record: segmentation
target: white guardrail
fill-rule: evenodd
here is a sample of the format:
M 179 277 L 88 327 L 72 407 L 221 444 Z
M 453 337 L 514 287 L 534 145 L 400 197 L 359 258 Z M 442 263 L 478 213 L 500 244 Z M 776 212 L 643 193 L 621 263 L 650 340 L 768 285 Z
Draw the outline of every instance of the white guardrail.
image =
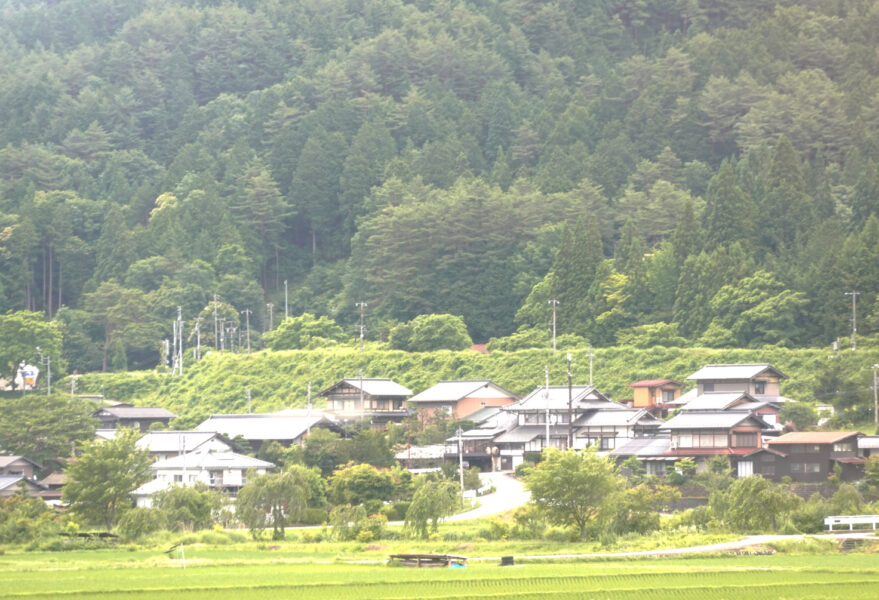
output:
M 848 525 L 848 530 L 853 530 L 855 525 L 871 525 L 873 530 L 876 530 L 879 519 L 879 515 L 846 515 L 842 516 L 829 516 L 824 519 L 824 524 L 829 527 L 829 531 L 833 531 L 833 525 Z

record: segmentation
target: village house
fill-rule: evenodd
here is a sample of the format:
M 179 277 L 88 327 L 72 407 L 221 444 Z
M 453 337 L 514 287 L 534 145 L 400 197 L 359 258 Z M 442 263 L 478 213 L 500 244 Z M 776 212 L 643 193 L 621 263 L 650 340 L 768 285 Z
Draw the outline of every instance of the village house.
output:
M 801 482 L 824 482 L 834 471 L 839 471 L 840 478 L 845 481 L 854 481 L 863 477 L 863 468 L 866 460 L 859 452 L 858 440 L 864 434 L 848 431 L 816 431 L 812 432 L 791 432 L 774 439 L 768 440 L 764 449 L 750 454 L 746 458 L 752 465 L 753 473 L 776 480 L 786 476 Z
M 152 424 L 159 423 L 167 428 L 170 420 L 177 416 L 164 408 L 156 407 L 136 407 L 130 404 L 121 403 L 101 408 L 91 413 L 101 421 L 101 429 L 117 429 L 122 427 L 136 429 L 142 432 L 147 432 Z
M 175 485 L 192 486 L 198 483 L 202 483 L 213 489 L 223 491 L 233 499 L 247 482 L 248 472 L 262 475 L 276 466 L 272 463 L 232 452 L 196 452 L 157 461 L 150 468 L 154 475 L 154 479 L 136 489 L 131 495 L 138 507 L 152 508 L 154 495 Z
M 348 378 L 342 380 L 317 394 L 326 398 L 326 411 L 339 419 L 347 421 L 356 420 L 368 420 L 376 427 L 386 427 L 388 422 L 402 422 L 409 414 L 405 400 L 413 394 L 411 390 L 389 379 L 371 378 Z
M 656 416 L 661 418 L 666 416 L 670 410 L 675 407 L 675 403 L 681 395 L 681 383 L 670 379 L 660 379 L 656 380 L 643 380 L 629 384 L 633 391 L 632 408 L 646 409 Z
M 780 395 L 780 381 L 788 377 L 767 363 L 758 364 L 734 364 L 706 365 L 686 378 L 696 382 L 697 396 L 713 392 L 746 392 L 755 398 L 783 403 L 789 400 Z
M 35 497 L 39 497 L 46 490 L 35 481 L 22 475 L 0 475 L 0 498 L 7 498 L 14 495 L 23 489 L 28 496 Z
M 411 408 L 427 412 L 435 412 L 444 413 L 457 421 L 484 408 L 504 406 L 514 403 L 519 399 L 516 395 L 488 380 L 477 380 L 473 381 L 441 381 L 407 400 L 407 405 Z
M 612 401 L 592 386 L 540 386 L 522 400 L 501 409 L 517 416 L 515 426 L 495 438 L 492 442 L 498 449 L 501 470 L 511 470 L 523 462 L 527 452 L 539 452 L 546 447 L 585 449 L 594 445 L 604 452 L 613 449 L 626 440 L 645 435 L 659 427 L 661 422 L 643 409 L 634 409 Z M 573 443 L 569 445 L 569 435 L 573 436 Z
M 146 434 L 135 443 L 139 449 L 147 450 L 154 460 L 161 460 L 193 452 L 229 452 L 239 450 L 237 446 L 222 434 L 210 431 L 154 431 Z
M 223 436 L 220 440 L 225 439 L 235 443 L 242 439 L 250 445 L 253 452 L 258 452 L 264 444 L 276 442 L 285 447 L 296 445 L 301 446 L 312 429 L 319 428 L 341 431 L 340 425 L 321 412 L 304 410 L 289 410 L 276 413 L 246 414 L 224 414 L 212 415 L 194 428 L 199 432 L 219 433 Z
M 42 466 L 35 462 L 23 456 L 4 456 L 0 455 L 0 476 L 21 476 L 34 481 L 36 471 L 42 470 Z

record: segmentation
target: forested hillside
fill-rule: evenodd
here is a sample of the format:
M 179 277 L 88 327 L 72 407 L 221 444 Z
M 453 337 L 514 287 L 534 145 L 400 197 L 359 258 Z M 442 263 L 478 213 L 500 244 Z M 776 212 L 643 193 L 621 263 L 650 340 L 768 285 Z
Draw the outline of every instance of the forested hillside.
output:
M 475 342 L 496 338 L 496 347 L 545 346 L 550 299 L 558 300 L 558 331 L 600 346 L 634 343 L 735 347 L 824 345 L 849 333 L 853 290 L 860 333 L 879 332 L 879 0 L 479 0 L 49 0 L 0 0 L 0 313 L 31 309 L 63 324 L 64 358 L 72 371 L 153 367 L 180 305 L 188 336 L 201 315 L 203 344 L 212 345 L 215 293 L 223 318 L 241 328 L 247 310 L 255 333 L 279 324 L 287 286 L 290 313 L 329 315 L 355 334 L 359 301 L 368 304 L 368 338 L 379 339 L 394 324 L 428 312 L 462 315 Z

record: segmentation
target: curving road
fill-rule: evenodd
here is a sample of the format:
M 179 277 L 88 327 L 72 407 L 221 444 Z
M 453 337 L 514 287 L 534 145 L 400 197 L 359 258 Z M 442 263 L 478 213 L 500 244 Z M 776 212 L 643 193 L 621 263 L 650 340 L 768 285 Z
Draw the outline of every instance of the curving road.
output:
M 478 498 L 480 506 L 472 510 L 454 515 L 444 519 L 444 522 L 463 521 L 503 513 L 527 503 L 530 499 L 530 492 L 525 490 L 521 482 L 504 473 L 493 472 L 489 473 L 481 473 L 480 477 L 485 485 L 493 485 L 497 491 Z

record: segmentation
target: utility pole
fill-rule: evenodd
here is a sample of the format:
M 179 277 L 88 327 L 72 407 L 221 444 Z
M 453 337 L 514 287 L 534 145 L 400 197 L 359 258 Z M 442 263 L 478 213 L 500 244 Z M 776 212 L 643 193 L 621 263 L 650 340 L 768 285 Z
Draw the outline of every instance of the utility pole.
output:
M 248 387 L 246 390 L 247 406 L 247 412 L 248 414 L 252 414 L 251 403 L 252 399 L 251 388 Z
M 354 305 L 360 309 L 360 352 L 362 353 L 364 350 L 365 329 L 364 322 L 364 316 L 365 310 L 368 305 L 364 302 L 356 302 Z
M 572 391 L 572 370 L 571 366 L 572 362 L 572 357 L 571 353 L 567 353 L 567 366 L 568 388 L 568 449 L 573 449 L 574 444 L 573 429 Z
M 548 448 L 550 444 L 550 408 L 549 385 L 549 369 L 548 365 L 545 365 L 545 433 L 546 439 L 544 448 Z
M 856 351 L 857 326 L 856 323 L 856 301 L 857 297 L 861 292 L 853 290 L 849 292 L 844 292 L 845 295 L 850 295 L 852 298 L 852 315 L 851 319 L 852 325 L 852 332 L 851 336 L 852 344 L 852 352 Z
M 267 303 L 267 307 L 269 318 L 269 331 L 273 331 L 273 303 L 269 302 L 271 303 Z
M 872 364 L 873 376 L 873 384 L 874 410 L 874 425 L 879 431 L 879 376 L 877 376 L 877 371 L 879 371 L 879 364 Z
M 288 304 L 288 282 L 285 278 L 284 283 L 284 311 L 285 321 L 289 317 Z
M 552 348 L 555 353 L 556 350 L 556 326 L 557 306 L 559 305 L 559 301 L 556 299 L 551 299 L 547 302 L 552 306 Z
M 36 347 L 36 351 L 40 356 L 40 364 L 47 366 L 47 395 L 51 395 L 51 358 L 48 354 L 44 356 L 42 352 L 40 347 Z
M 197 317 L 195 325 L 196 347 L 194 350 L 194 360 L 199 361 L 201 357 L 200 354 L 200 317 Z
M 589 349 L 589 385 L 593 387 L 593 350 L 590 344 Z
M 251 351 L 250 336 L 249 316 L 253 312 L 249 309 L 245 309 L 240 312 L 245 315 L 246 319 L 246 333 L 247 349 L 247 353 L 249 356 Z
M 214 322 L 215 344 L 215 349 L 219 350 L 220 348 L 219 342 L 218 323 L 217 305 L 218 303 L 218 295 L 215 293 L 213 296 L 213 310 Z

